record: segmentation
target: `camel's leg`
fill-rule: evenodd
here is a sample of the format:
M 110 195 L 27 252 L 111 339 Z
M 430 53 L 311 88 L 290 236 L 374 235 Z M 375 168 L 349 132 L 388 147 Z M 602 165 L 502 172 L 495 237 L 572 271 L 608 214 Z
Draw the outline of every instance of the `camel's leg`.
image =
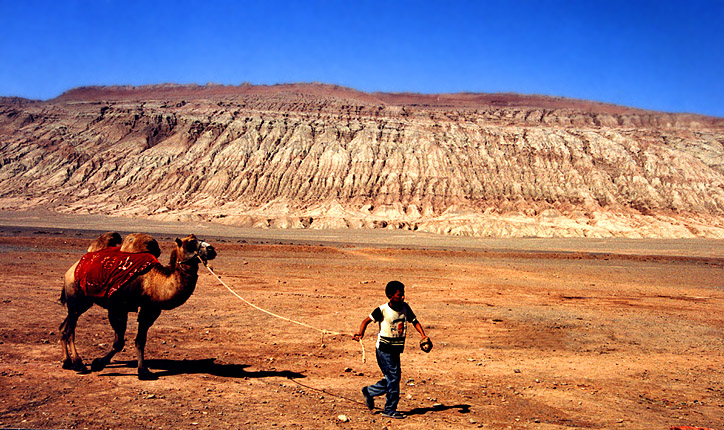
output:
M 138 378 L 143 380 L 156 379 L 150 371 L 146 367 L 144 361 L 144 353 L 148 330 L 159 316 L 161 312 L 161 309 L 156 307 L 141 307 L 138 316 L 138 332 L 135 341 L 135 345 L 137 350 L 138 366 Z
M 70 369 L 72 366 L 72 361 L 70 357 L 68 345 L 68 341 L 65 337 L 61 335 L 61 343 L 63 356 L 62 363 L 62 368 L 66 369 Z M 65 329 L 67 322 L 67 317 L 60 326 L 61 334 Z
M 61 342 L 63 353 L 63 368 L 68 369 L 75 370 L 79 372 L 86 373 L 87 369 L 83 363 L 82 359 L 78 353 L 75 344 L 75 331 L 79 317 L 93 305 L 92 301 L 87 299 L 78 289 L 74 279 L 74 272 L 78 262 L 77 262 L 68 269 L 64 275 L 64 279 L 63 288 L 61 292 L 60 302 L 66 306 L 67 311 L 67 315 L 60 326 L 61 336 Z
M 112 308 L 108 310 L 108 319 L 115 333 L 115 339 L 111 350 L 104 356 L 93 360 L 91 367 L 91 371 L 100 371 L 108 364 L 116 353 L 122 351 L 125 345 L 125 334 L 127 326 L 127 317 L 128 315 L 126 311 Z
M 75 340 L 75 331 L 79 317 L 92 306 L 92 303 L 84 303 L 72 305 L 69 301 L 68 306 L 68 315 L 60 326 L 61 334 L 61 343 L 63 347 L 63 368 L 77 371 L 83 373 L 87 373 L 88 371 L 76 349 Z

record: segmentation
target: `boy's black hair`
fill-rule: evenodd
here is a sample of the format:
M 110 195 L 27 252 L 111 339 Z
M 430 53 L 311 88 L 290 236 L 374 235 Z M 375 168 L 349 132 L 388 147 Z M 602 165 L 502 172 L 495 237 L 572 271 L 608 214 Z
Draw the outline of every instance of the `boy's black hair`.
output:
M 385 293 L 388 298 L 390 298 L 398 291 L 400 291 L 404 292 L 405 287 L 403 283 L 399 281 L 392 281 L 388 282 L 385 289 Z

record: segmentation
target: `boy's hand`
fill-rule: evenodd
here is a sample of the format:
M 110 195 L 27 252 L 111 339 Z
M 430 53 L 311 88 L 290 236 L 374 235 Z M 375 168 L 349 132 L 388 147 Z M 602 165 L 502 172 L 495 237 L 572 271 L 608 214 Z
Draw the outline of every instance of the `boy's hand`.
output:
M 427 353 L 428 353 L 432 350 L 433 346 L 432 342 L 429 337 L 425 336 L 420 342 L 420 346 L 421 350 Z
M 353 340 L 358 341 L 363 337 L 363 335 L 359 333 L 355 333 L 353 336 Z

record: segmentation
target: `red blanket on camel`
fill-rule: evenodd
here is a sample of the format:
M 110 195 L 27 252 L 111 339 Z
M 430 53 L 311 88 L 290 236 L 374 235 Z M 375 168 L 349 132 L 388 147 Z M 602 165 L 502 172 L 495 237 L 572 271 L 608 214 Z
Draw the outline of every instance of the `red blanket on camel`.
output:
M 148 271 L 152 267 L 161 263 L 151 253 L 131 253 L 121 252 L 119 247 L 111 247 L 99 251 L 86 253 L 80 260 L 74 272 L 76 281 L 86 295 L 92 297 L 109 297 L 121 287 L 136 277 Z

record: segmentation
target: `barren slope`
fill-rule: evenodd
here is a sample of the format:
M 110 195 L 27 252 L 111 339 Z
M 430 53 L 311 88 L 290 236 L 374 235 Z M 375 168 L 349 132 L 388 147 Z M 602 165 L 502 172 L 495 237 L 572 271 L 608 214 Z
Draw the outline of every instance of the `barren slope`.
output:
M 690 237 L 724 237 L 724 119 L 691 115 L 658 113 L 583 101 L 537 96 L 469 94 L 438 95 L 363 93 L 337 86 L 296 84 L 275 86 L 201 86 L 97 87 L 76 89 L 48 102 L 0 98 L 0 209 L 26 209 L 41 206 L 68 213 L 95 213 L 169 220 L 200 219 L 232 225 L 289 228 L 397 228 L 475 236 Z

